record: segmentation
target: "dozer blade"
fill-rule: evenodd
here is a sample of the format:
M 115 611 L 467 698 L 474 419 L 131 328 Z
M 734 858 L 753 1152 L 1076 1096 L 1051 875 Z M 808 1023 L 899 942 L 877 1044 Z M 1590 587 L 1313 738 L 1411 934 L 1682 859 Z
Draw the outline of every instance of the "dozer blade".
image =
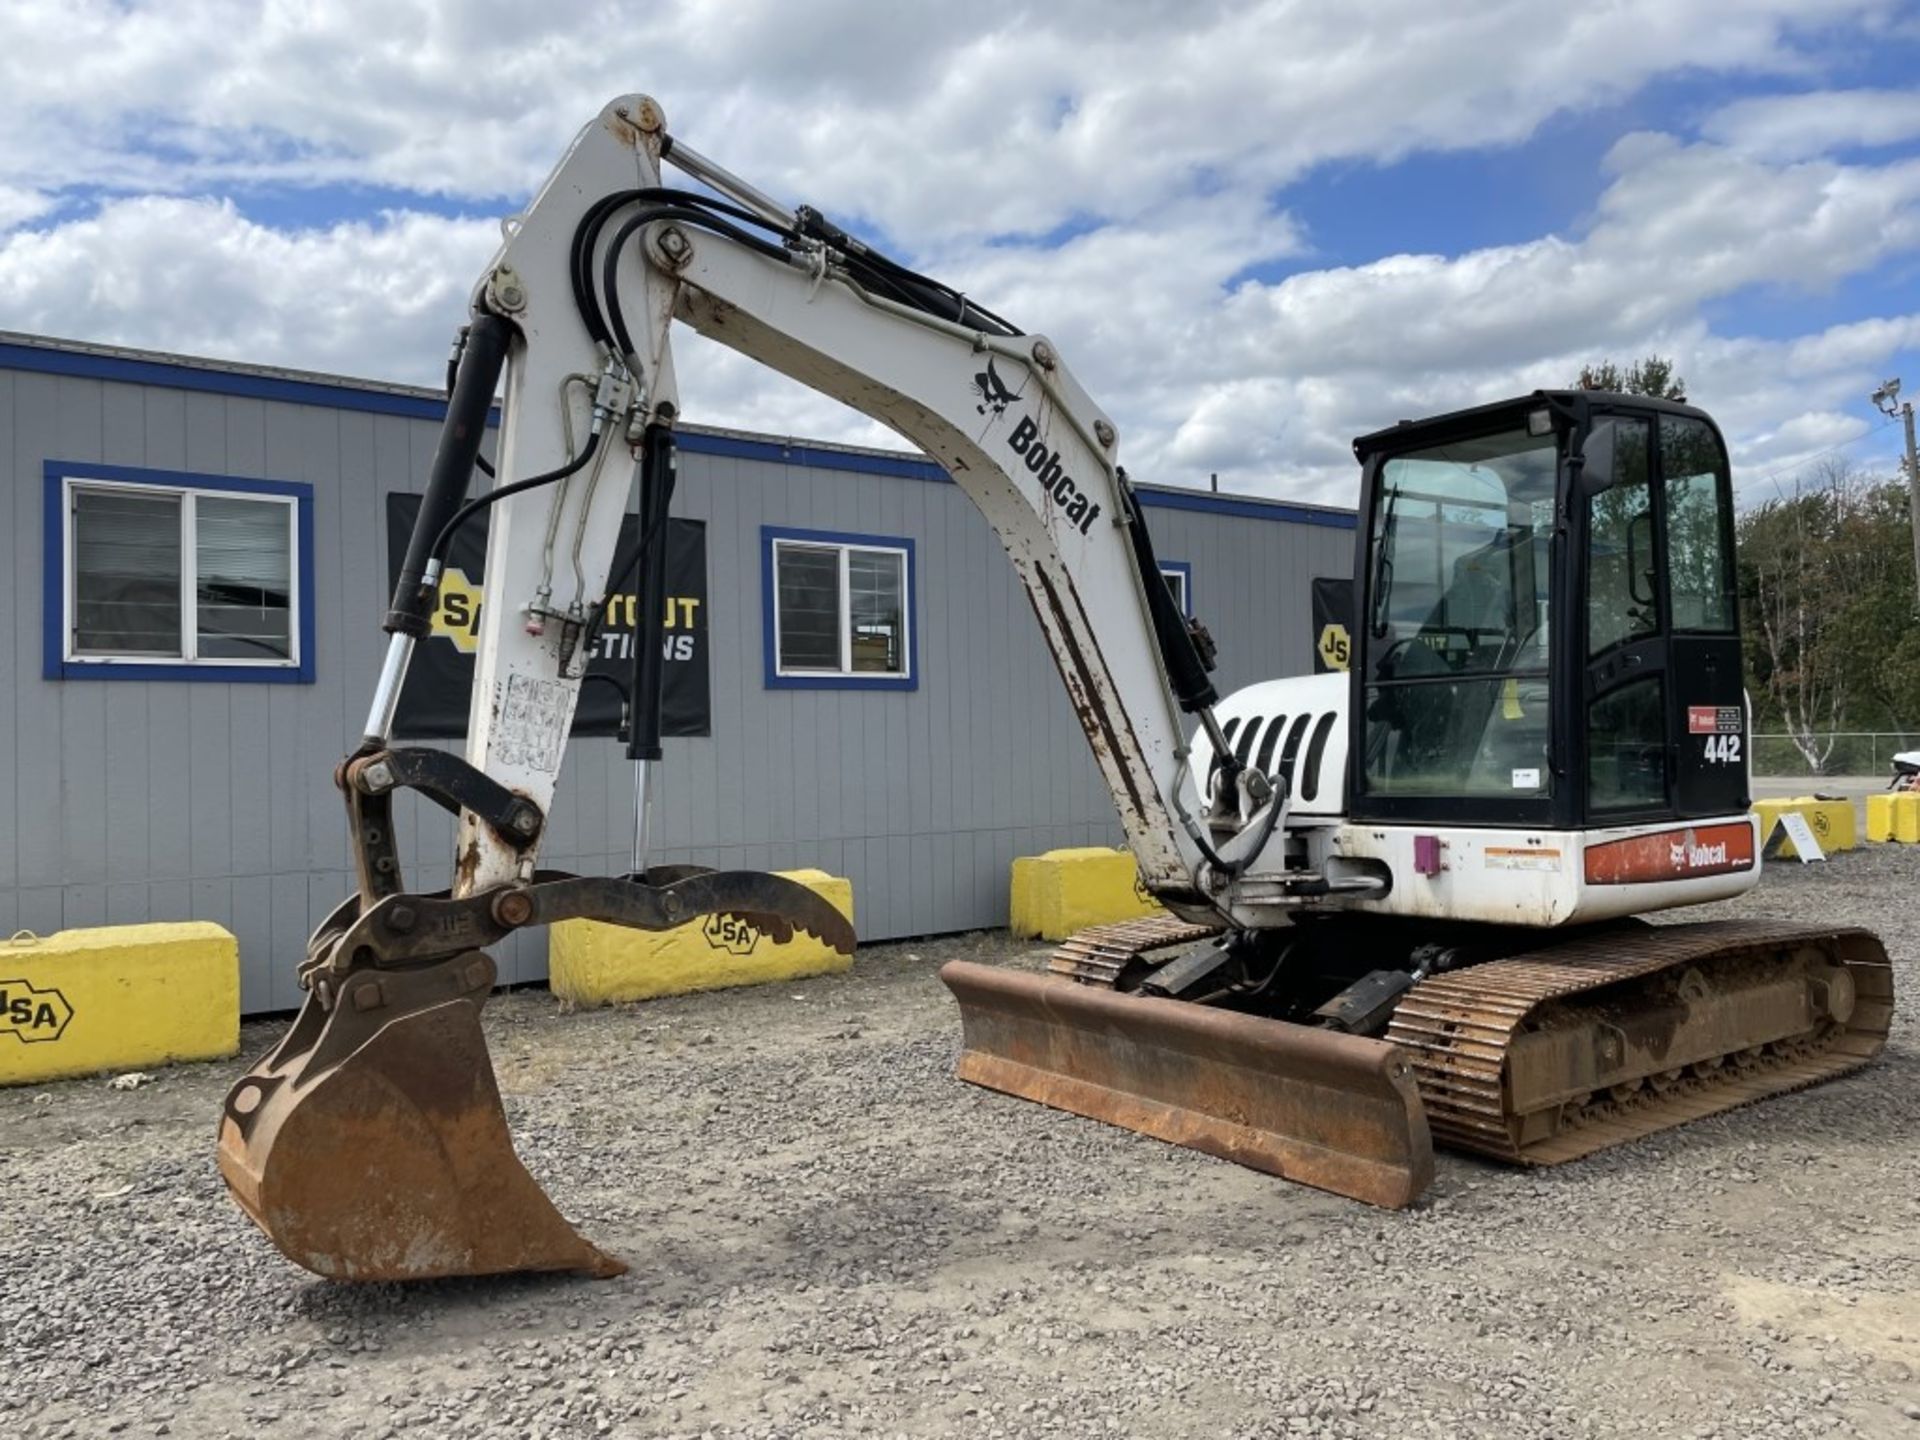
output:
M 514 1152 L 479 1018 L 494 980 L 494 963 L 480 952 L 468 952 L 418 970 L 362 970 L 345 977 L 338 991 L 309 995 L 287 1037 L 231 1088 L 220 1129 L 219 1167 L 238 1203 L 287 1257 L 316 1274 L 339 1280 L 384 1281 L 528 1271 L 570 1271 L 607 1278 L 627 1267 L 582 1238 L 554 1207 Z
M 1127 994 L 1007 969 L 954 960 L 939 972 L 961 1008 L 964 1044 L 956 1073 L 964 1080 L 1196 1149 L 1275 1175 L 1383 1207 L 1402 1208 L 1421 1194 L 1433 1177 L 1433 1157 L 1427 1124 L 1405 1054 L 1388 1043 L 1171 1000 Z

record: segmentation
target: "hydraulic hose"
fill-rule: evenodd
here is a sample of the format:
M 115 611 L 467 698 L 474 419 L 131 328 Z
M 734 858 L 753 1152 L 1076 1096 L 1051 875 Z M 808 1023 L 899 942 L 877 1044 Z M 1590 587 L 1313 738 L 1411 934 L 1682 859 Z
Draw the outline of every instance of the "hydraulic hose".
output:
M 556 482 L 577 472 L 592 460 L 601 442 L 601 430 L 596 427 L 590 433 L 581 453 L 569 462 L 545 473 L 498 487 L 468 501 L 452 514 L 440 528 L 428 553 L 428 560 L 437 566 L 443 563 L 454 534 L 473 515 L 497 502 L 513 495 Z M 434 572 L 436 581 L 439 573 L 437 567 Z

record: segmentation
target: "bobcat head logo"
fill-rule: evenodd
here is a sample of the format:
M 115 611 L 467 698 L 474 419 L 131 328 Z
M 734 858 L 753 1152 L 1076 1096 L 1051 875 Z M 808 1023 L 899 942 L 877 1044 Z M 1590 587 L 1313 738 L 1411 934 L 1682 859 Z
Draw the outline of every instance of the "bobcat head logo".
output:
M 974 377 L 972 387 L 980 402 L 976 407 L 977 413 L 984 415 L 990 413 L 997 417 L 1017 398 L 1004 384 L 994 368 L 993 358 L 989 357 L 985 370 Z
M 1670 842 L 1670 862 L 1676 870 L 1687 868 L 1688 860 L 1688 844 L 1684 838 L 1675 842 Z

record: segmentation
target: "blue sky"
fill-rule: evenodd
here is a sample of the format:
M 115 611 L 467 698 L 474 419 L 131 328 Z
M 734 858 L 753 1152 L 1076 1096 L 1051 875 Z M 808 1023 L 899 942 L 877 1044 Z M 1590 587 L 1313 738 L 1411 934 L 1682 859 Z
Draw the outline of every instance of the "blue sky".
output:
M 1058 343 L 1083 382 L 1120 425 L 1129 468 L 1145 478 L 1331 501 L 1351 499 L 1348 439 L 1390 417 L 1454 408 L 1570 378 L 1586 360 L 1669 353 L 1731 436 L 1740 475 L 1773 486 L 1832 456 L 1887 469 L 1895 446 L 1865 397 L 1884 376 L 1920 372 L 1920 0 L 1615 0 L 1563 11 L 1525 0 L 1295 0 L 1291 3 L 1062 0 L 995 10 L 741 0 L 650 4 L 611 36 L 595 15 L 495 0 L 240 4 L 223 0 L 15 0 L 0 15 L 10 83 L 0 89 L 0 327 L 431 384 L 498 227 L 606 98 L 639 86 L 659 96 L 674 131 L 778 196 L 811 202 Z M 691 338 L 680 348 L 688 418 L 818 438 L 895 443 L 869 421 Z

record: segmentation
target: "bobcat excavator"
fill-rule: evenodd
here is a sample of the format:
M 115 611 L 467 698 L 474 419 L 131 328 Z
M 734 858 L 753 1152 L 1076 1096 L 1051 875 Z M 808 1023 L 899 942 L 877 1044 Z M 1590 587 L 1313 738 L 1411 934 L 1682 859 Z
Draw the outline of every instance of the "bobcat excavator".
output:
M 941 462 L 1003 542 L 1112 797 L 1142 880 L 1168 916 L 1075 936 L 1043 973 L 954 962 L 941 972 L 962 1012 L 961 1077 L 1383 1206 L 1406 1205 L 1430 1180 L 1433 1140 L 1517 1162 L 1550 1163 L 1862 1065 L 1883 1046 L 1893 1001 L 1883 946 L 1856 928 L 1747 922 L 1650 924 L 1632 917 L 1744 893 L 1760 874 L 1748 796 L 1728 458 L 1711 419 L 1686 405 L 1604 393 L 1542 392 L 1364 436 L 1351 672 L 1264 682 L 1221 699 L 1210 680 L 1212 643 L 1171 602 L 1118 453 L 1118 430 L 1075 381 L 1055 345 L 878 253 L 808 208 L 789 210 L 670 136 L 653 100 L 613 101 L 581 133 L 485 269 L 452 371 L 447 417 L 385 627 L 391 638 L 361 743 L 338 769 L 359 885 L 308 942 L 302 1009 L 286 1037 L 231 1088 L 220 1125 L 220 1168 L 241 1206 L 292 1260 L 326 1277 L 378 1280 L 545 1269 L 612 1275 L 625 1266 L 574 1231 L 515 1157 L 479 1022 L 496 971 L 484 948 L 520 928 L 581 916 L 657 930 L 715 913 L 853 948 L 851 926 L 807 890 L 768 875 L 657 866 L 597 879 L 543 870 L 537 861 L 586 658 L 609 593 L 640 576 L 632 754 L 657 761 L 664 545 L 679 405 L 668 329 L 676 320 L 883 422 Z M 484 608 L 465 757 L 390 743 L 395 706 L 454 532 L 490 509 Z M 458 814 L 452 890 L 409 893 L 393 835 L 393 796 L 409 788 Z M 505 380 L 493 484 L 468 499 L 493 396 Z M 637 476 L 638 545 L 614 554 Z M 701 188 L 664 185 L 663 161 Z

